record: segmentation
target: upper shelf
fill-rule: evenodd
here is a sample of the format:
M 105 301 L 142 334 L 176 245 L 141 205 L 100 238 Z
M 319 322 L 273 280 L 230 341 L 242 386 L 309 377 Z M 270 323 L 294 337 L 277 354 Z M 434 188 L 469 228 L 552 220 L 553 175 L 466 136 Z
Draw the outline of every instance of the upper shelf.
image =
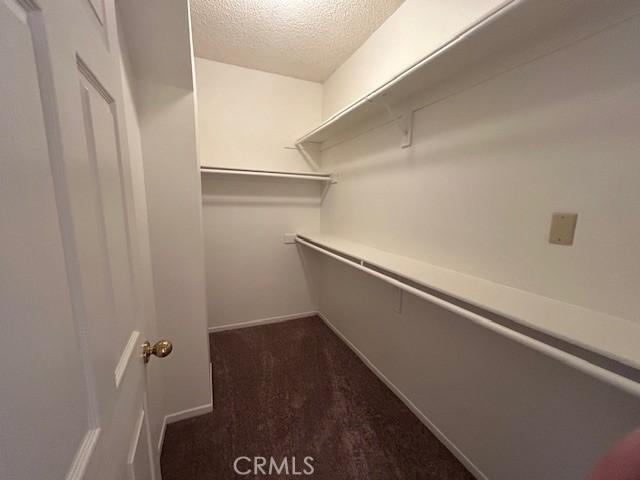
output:
M 605 2 L 599 0 L 509 0 L 436 48 L 425 57 L 358 100 L 332 116 L 320 125 L 296 141 L 297 146 L 306 143 L 322 143 L 343 131 L 383 111 L 383 104 L 395 105 L 451 77 L 470 65 L 484 63 L 486 76 L 514 67 L 513 49 L 520 45 L 539 44 L 537 49 L 533 49 L 530 59 L 556 49 L 562 45 L 567 45 L 640 12 L 639 2 L 632 0 Z M 555 37 L 555 43 L 550 40 Z
M 298 238 L 337 253 L 364 267 L 372 266 L 379 271 L 389 272 L 392 278 L 401 279 L 409 284 L 418 285 L 442 295 L 446 298 L 452 298 L 536 331 L 604 357 L 636 370 L 640 370 L 640 324 L 628 320 L 557 300 L 437 266 L 411 258 L 390 253 L 330 235 L 317 233 L 298 234 Z
M 200 169 L 201 173 L 206 173 L 228 175 L 262 177 L 281 178 L 307 180 L 325 182 L 331 182 L 332 178 L 331 174 L 318 172 L 293 172 L 279 171 L 257 170 L 244 169 L 220 167 L 214 167 L 202 166 Z

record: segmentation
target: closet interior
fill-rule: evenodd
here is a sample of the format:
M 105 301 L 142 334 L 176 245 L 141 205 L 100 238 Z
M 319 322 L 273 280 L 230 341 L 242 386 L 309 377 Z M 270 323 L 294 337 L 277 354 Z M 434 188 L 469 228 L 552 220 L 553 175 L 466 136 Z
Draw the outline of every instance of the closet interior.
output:
M 213 346 L 224 332 L 315 316 L 340 338 L 476 478 L 584 478 L 605 449 L 640 421 L 640 329 L 637 299 L 640 271 L 638 252 L 638 150 L 640 5 L 636 2 L 522 0 L 449 3 L 406 0 L 322 83 L 239 62 L 216 59 L 204 45 L 198 50 L 198 9 L 194 14 L 195 61 L 209 329 Z
M 0 274 L 0 480 L 183 480 L 301 478 L 325 480 L 639 480 L 640 471 L 640 0 L 0 0 L 0 242 L 2 252 Z

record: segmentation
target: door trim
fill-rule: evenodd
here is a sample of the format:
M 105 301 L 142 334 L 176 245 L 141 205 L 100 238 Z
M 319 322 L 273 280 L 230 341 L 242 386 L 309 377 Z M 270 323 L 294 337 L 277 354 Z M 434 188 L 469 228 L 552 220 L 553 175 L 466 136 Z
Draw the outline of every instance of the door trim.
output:
M 115 382 L 116 388 L 118 388 L 121 382 L 128 365 L 130 361 L 132 355 L 135 349 L 138 344 L 138 340 L 140 336 L 140 331 L 134 330 L 131 334 L 129 339 L 121 354 L 120 358 L 117 364 L 114 372 Z
M 135 428 L 134 429 L 134 434 L 132 438 L 128 456 L 127 461 L 127 472 L 129 480 L 135 480 L 135 474 L 134 463 L 138 445 L 140 439 L 140 435 L 143 434 L 142 428 L 145 418 L 145 412 L 143 408 L 142 408 L 139 413 Z
M 81 480 L 83 479 L 98 440 L 101 428 L 96 428 L 87 431 L 78 449 L 73 461 L 70 469 L 66 476 L 66 480 Z

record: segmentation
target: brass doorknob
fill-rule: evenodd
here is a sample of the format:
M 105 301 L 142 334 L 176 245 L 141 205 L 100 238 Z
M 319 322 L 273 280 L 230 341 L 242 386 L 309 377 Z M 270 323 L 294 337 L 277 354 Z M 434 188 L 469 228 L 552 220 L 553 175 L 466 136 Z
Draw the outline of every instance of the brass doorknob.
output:
M 144 364 L 148 363 L 149 359 L 152 354 L 160 358 L 168 356 L 172 351 L 173 347 L 171 342 L 167 340 L 160 340 L 152 346 L 149 341 L 144 342 L 142 346 L 143 350 L 143 354 Z

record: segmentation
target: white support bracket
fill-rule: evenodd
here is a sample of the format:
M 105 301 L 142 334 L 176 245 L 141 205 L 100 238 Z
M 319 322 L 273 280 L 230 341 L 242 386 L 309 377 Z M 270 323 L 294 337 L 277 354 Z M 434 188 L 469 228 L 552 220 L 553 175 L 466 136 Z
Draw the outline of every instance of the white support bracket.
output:
M 308 142 L 303 144 L 296 144 L 294 148 L 298 150 L 305 160 L 311 167 L 315 171 L 320 171 L 318 160 L 320 153 L 320 144 Z
M 402 132 L 401 144 L 401 148 L 406 148 L 412 145 L 413 127 L 414 111 L 407 107 L 399 120 Z
M 323 202 L 331 186 L 338 183 L 338 178 L 337 174 L 332 174 L 331 176 L 331 180 L 325 183 L 325 185 L 321 194 L 321 203 Z
M 401 114 L 395 114 L 389 105 L 382 96 L 379 100 L 385 108 L 390 118 L 398 127 L 401 133 L 401 148 L 406 148 L 412 145 L 413 123 L 413 110 L 408 106 L 403 108 Z

